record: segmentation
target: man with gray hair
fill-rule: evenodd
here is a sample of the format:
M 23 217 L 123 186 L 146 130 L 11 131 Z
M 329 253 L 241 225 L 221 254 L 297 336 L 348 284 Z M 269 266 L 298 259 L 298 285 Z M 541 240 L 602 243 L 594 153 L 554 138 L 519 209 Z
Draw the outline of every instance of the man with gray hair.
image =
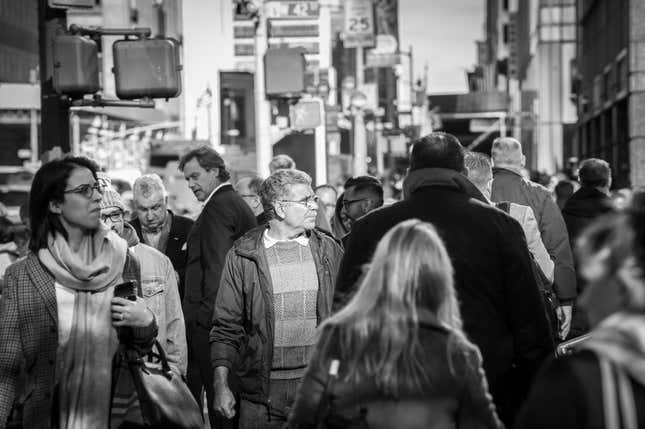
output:
M 532 209 L 528 206 L 510 202 L 496 203 L 496 206 L 506 212 L 512 217 L 519 222 L 525 234 L 529 250 L 544 276 L 551 286 L 553 280 L 554 264 L 545 248 L 540 235 L 539 228 Z M 464 163 L 467 170 L 469 179 L 482 193 L 486 198 L 490 200 L 493 177 L 491 160 L 487 155 L 477 152 L 467 152 L 464 159 Z
M 504 137 L 496 139 L 493 143 L 491 152 L 494 167 L 491 199 L 496 202 L 506 201 L 529 206 L 531 207 L 535 215 L 543 242 L 548 252 L 555 264 L 554 275 L 554 288 L 559 301 L 558 314 L 561 328 L 559 333 L 560 339 L 565 339 L 568 335 L 571 326 L 572 312 L 572 305 L 577 296 L 576 279 L 571 248 L 565 222 L 559 209 L 552 197 L 551 192 L 543 186 L 523 178 L 522 173 L 526 161 L 520 142 L 513 138 Z
M 146 174 L 136 179 L 133 188 L 134 215 L 131 224 L 141 241 L 165 254 L 170 260 L 179 280 L 179 292 L 182 299 L 184 295 L 184 277 L 187 258 L 187 241 L 188 235 L 193 225 L 193 221 L 188 218 L 174 214 L 168 208 L 168 195 L 162 180 L 157 174 Z
M 318 198 L 311 188 L 311 178 L 303 171 L 282 169 L 277 171 L 264 181 L 260 194 L 269 223 L 252 230 L 235 243 L 228 253 L 215 303 L 213 324 L 210 336 L 212 365 L 215 370 L 215 409 L 229 419 L 235 416 L 235 401 L 227 380 L 230 371 L 234 370 L 240 381 L 239 428 L 281 428 L 284 424 L 315 343 L 316 329 L 320 322 L 331 313 L 335 277 L 342 254 L 341 246 L 330 236 L 314 228 L 318 209 Z
M 272 158 L 269 164 L 269 168 L 271 175 L 275 172 L 280 169 L 295 169 L 296 165 L 295 161 L 288 155 L 284 154 L 278 154 Z

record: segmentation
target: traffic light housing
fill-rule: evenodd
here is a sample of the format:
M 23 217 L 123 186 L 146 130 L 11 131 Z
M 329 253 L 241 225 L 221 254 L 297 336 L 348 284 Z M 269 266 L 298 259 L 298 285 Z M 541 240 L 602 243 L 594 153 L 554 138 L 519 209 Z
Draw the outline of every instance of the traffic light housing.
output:
M 268 97 L 299 97 L 305 90 L 305 69 L 306 63 L 303 48 L 269 48 L 265 55 L 265 77 L 266 93 Z
M 91 94 L 97 92 L 99 88 L 98 44 L 93 40 L 79 35 L 59 35 L 54 38 L 53 51 L 53 88 L 59 94 L 65 94 L 74 97 L 81 97 L 85 94 Z
M 178 43 L 172 39 L 126 39 L 117 41 L 113 45 L 113 50 L 115 85 L 117 97 L 121 99 L 154 98 L 170 98 L 178 96 L 181 91 L 180 64 L 178 50 Z

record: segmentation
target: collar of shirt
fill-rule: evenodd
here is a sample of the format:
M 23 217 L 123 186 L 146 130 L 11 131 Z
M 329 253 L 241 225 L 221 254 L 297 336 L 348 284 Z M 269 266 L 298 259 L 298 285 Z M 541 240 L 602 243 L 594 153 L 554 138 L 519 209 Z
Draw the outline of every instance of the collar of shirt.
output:
M 273 246 L 279 242 L 291 241 L 295 241 L 299 244 L 306 247 L 309 243 L 309 240 L 305 234 L 300 235 L 292 239 L 282 240 L 278 240 L 273 238 L 268 235 L 268 229 L 265 229 L 263 236 L 263 241 L 265 249 L 267 249 Z
M 209 202 L 212 197 L 218 190 L 224 186 L 229 185 L 231 185 L 231 182 L 227 181 L 222 183 L 215 188 L 207 198 L 202 205 L 204 206 Z

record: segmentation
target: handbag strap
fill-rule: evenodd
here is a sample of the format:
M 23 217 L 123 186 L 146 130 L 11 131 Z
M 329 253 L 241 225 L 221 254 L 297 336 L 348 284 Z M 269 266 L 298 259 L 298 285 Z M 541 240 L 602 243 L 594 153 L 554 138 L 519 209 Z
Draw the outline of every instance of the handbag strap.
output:
M 637 423 L 636 410 L 631 384 L 625 373 L 621 368 L 617 368 L 617 373 L 621 410 L 625 429 L 637 429 L 638 425 Z
M 605 357 L 599 356 L 599 361 L 601 376 L 604 413 L 605 429 L 637 429 L 638 425 L 637 421 L 636 410 L 631 383 L 623 370 L 614 366 Z
M 614 375 L 609 361 L 603 357 L 599 356 L 599 362 L 601 377 L 605 427 L 607 429 L 620 429 L 620 425 L 616 394 L 616 385 Z

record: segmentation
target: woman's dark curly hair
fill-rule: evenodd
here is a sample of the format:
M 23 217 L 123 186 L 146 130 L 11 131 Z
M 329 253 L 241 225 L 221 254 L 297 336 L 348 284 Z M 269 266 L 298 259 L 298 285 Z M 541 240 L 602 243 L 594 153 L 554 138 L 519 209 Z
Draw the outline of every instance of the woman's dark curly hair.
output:
M 41 248 L 46 248 L 49 234 L 55 232 L 60 232 L 67 240 L 67 234 L 58 215 L 51 212 L 49 206 L 50 202 L 62 202 L 64 198 L 64 192 L 67 186 L 67 182 L 73 170 L 80 168 L 88 168 L 96 180 L 98 167 L 94 161 L 84 157 L 67 157 L 65 158 L 51 161 L 43 165 L 35 174 L 31 187 L 29 203 L 29 211 L 31 230 L 31 237 L 29 249 L 36 254 Z

